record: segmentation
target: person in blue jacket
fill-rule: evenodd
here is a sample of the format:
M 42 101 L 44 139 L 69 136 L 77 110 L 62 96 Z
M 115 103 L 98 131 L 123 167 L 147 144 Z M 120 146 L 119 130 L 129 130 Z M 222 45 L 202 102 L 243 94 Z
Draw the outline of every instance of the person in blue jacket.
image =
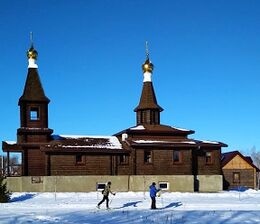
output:
M 150 196 L 152 201 L 151 205 L 151 209 L 156 209 L 156 196 L 157 192 L 158 192 L 161 190 L 156 188 L 156 184 L 154 181 L 150 187 L 149 186 L 150 190 Z

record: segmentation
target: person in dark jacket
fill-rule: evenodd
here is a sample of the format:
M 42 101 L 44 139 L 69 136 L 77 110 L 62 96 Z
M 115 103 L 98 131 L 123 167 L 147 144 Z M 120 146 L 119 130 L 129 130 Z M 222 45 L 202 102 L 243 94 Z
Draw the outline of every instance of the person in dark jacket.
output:
M 156 184 L 154 181 L 150 187 L 149 186 L 150 190 L 150 196 L 152 201 L 151 204 L 151 209 L 156 209 L 156 196 L 157 192 L 158 192 L 161 190 L 156 188 Z
M 112 192 L 111 189 L 111 182 L 109 181 L 106 185 L 104 190 L 102 191 L 103 197 L 103 199 L 98 203 L 97 208 L 100 208 L 100 206 L 106 199 L 106 208 L 109 209 L 109 193 L 113 194 L 114 195 L 116 194 Z

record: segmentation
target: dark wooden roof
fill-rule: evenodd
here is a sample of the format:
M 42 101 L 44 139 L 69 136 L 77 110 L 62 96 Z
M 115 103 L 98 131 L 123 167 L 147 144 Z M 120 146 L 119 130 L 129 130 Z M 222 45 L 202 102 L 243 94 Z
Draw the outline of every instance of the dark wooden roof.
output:
M 42 102 L 46 102 L 49 103 L 50 101 L 45 95 L 44 90 L 42 86 L 38 72 L 39 71 L 35 68 L 28 68 L 28 72 L 26 81 L 23 94 L 20 98 L 19 101 L 19 106 L 22 101 L 34 101 L 38 102 L 38 101 Z
M 25 150 L 23 149 L 30 148 L 38 148 L 42 145 L 44 145 L 47 143 L 32 143 L 34 142 L 26 143 L 21 143 L 5 141 L 2 141 L 2 148 L 4 152 L 10 151 L 11 152 L 21 152 Z
M 54 135 L 52 141 L 47 144 L 41 146 L 41 150 L 43 151 L 54 152 L 83 152 L 104 153 L 110 153 L 108 154 L 115 153 L 113 154 L 120 153 L 128 153 L 123 148 L 121 144 L 118 139 L 114 136 L 74 136 L 58 135 Z
M 53 133 L 53 129 L 45 128 L 28 127 L 27 127 L 22 127 L 17 129 L 17 134 L 24 133 L 35 133 L 39 134 L 40 133 L 47 134 L 51 134 Z
M 219 147 L 226 147 L 227 145 L 223 143 L 219 142 L 201 141 L 200 140 L 188 139 L 183 138 L 183 139 L 178 138 L 176 139 L 142 139 L 126 140 L 130 146 L 131 145 L 133 147 L 151 147 L 166 148 L 170 147 L 170 148 L 174 147 L 189 148 L 209 147 L 213 149 L 219 149 Z
M 187 136 L 187 135 L 195 133 L 195 131 L 174 127 L 169 126 L 160 124 L 156 125 L 142 124 L 143 125 L 139 125 L 132 127 L 131 127 L 120 132 L 115 134 L 115 136 L 117 136 L 123 134 L 123 133 L 141 135 L 161 135 L 180 136 Z
M 152 109 L 156 109 L 160 111 L 163 111 L 163 108 L 158 105 L 157 102 L 152 82 L 144 82 L 141 96 L 139 104 L 134 110 L 136 112 L 139 110 Z
M 2 148 L 3 152 L 8 152 L 6 151 L 15 152 L 19 152 L 23 151 L 21 146 L 16 143 L 17 142 L 12 142 L 2 141 Z
M 205 147 L 210 147 L 214 149 L 221 147 L 227 147 L 227 145 L 221 142 L 213 141 L 206 141 L 190 139 L 187 136 L 194 133 L 194 131 L 165 125 L 148 125 L 144 124 L 142 125 L 138 125 L 124 130 L 114 135 L 121 139 L 123 134 L 127 134 L 126 141 L 129 146 L 138 147 L 188 147 L 192 148 Z
M 253 163 L 253 161 L 251 157 L 249 156 L 245 156 L 245 159 L 251 163 Z
M 253 162 L 252 158 L 249 156 L 244 156 L 238 151 L 230 151 L 232 152 L 222 153 L 221 163 L 223 168 L 227 163 L 228 163 L 236 156 L 238 155 L 243 159 L 250 165 L 256 169 L 258 173 L 260 171 L 259 168 L 254 165 Z

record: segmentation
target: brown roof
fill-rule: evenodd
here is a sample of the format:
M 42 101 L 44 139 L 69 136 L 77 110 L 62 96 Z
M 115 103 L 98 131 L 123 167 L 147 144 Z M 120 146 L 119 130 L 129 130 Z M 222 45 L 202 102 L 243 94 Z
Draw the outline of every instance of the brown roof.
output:
M 122 146 L 118 139 L 114 136 L 79 136 L 57 135 L 53 135 L 53 140 L 48 144 L 41 146 L 41 150 L 43 151 L 56 152 L 88 152 L 109 153 L 126 153 L 126 150 L 123 150 Z
M 136 147 L 182 147 L 194 148 L 203 147 L 208 147 L 208 146 L 216 148 L 222 147 L 226 147 L 227 145 L 223 143 L 219 142 L 207 141 L 203 141 L 185 138 L 173 139 L 158 139 L 158 137 L 155 141 L 155 139 L 142 139 L 126 140 L 129 144 L 130 145 Z
M 123 134 L 127 134 L 126 138 L 126 142 L 131 146 L 136 147 L 144 147 L 142 146 L 151 147 L 174 147 L 172 146 L 179 147 L 189 147 L 193 148 L 204 147 L 211 147 L 216 148 L 223 147 L 227 147 L 227 145 L 221 142 L 215 141 L 205 141 L 201 140 L 189 139 L 187 136 L 196 132 L 194 131 L 181 128 L 173 127 L 165 125 L 155 125 L 141 124 L 143 125 L 138 125 L 124 130 L 114 135 L 120 138 Z
M 136 113 L 138 110 L 153 109 L 158 109 L 159 111 L 163 111 L 163 108 L 158 105 L 157 102 L 153 86 L 152 82 L 144 82 L 141 96 L 139 104 L 134 110 Z
M 253 161 L 251 157 L 249 156 L 245 156 L 245 159 L 251 163 L 253 163 Z
M 128 144 L 134 147 L 188 147 L 189 149 L 195 147 L 197 147 L 197 145 L 195 141 L 188 139 L 162 139 L 158 140 L 146 139 L 136 139 L 134 140 L 125 140 L 129 143 Z
M 236 156 L 238 155 L 243 159 L 250 165 L 256 169 L 258 173 L 260 171 L 259 168 L 254 165 L 253 162 L 252 158 L 249 156 L 244 156 L 238 151 L 230 151 L 232 152 L 222 153 L 221 163 L 223 168 L 227 163 L 228 163 Z
M 14 151 L 12 152 L 18 152 L 22 151 L 22 147 L 15 142 L 2 141 L 2 148 L 3 152 L 12 151 L 10 152 Z
M 50 102 L 50 101 L 45 95 L 44 90 L 42 86 L 38 72 L 36 68 L 29 68 L 23 94 L 20 98 L 19 101 L 19 106 L 22 100 L 23 101 L 37 101 Z
M 153 135 L 153 134 L 158 135 L 183 136 L 187 136 L 187 135 L 195 133 L 195 131 L 174 127 L 169 126 L 160 124 L 156 125 L 142 124 L 143 125 L 139 125 L 132 127 L 131 127 L 120 132 L 115 134 L 116 136 L 120 135 L 124 133 L 131 134 L 150 135 L 148 134 Z
M 22 127 L 17 129 L 17 134 L 22 133 L 39 133 L 52 134 L 53 132 L 53 130 L 48 128 L 44 128 L 28 127 Z

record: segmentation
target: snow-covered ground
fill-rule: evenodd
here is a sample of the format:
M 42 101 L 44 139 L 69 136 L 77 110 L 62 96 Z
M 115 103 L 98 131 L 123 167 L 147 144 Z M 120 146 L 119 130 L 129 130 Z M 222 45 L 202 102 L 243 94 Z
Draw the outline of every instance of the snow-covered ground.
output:
M 242 192 L 234 191 L 215 193 L 162 193 L 161 197 L 157 197 L 157 210 L 150 210 L 150 199 L 148 193 L 138 192 L 117 193 L 116 196 L 111 195 L 111 210 L 105 210 L 105 202 L 99 211 L 96 207 L 97 203 L 101 200 L 102 196 L 100 192 L 84 193 L 13 193 L 11 203 L 0 204 L 0 223 L 75 223 L 101 223 L 110 224 L 121 223 L 119 224 L 128 223 L 135 224 L 140 223 L 145 224 L 154 223 L 164 223 L 168 224 L 175 223 L 187 223 L 191 224 L 196 223 L 211 223 L 209 224 L 220 223 L 230 224 L 237 223 L 260 223 L 260 191 L 249 190 Z

